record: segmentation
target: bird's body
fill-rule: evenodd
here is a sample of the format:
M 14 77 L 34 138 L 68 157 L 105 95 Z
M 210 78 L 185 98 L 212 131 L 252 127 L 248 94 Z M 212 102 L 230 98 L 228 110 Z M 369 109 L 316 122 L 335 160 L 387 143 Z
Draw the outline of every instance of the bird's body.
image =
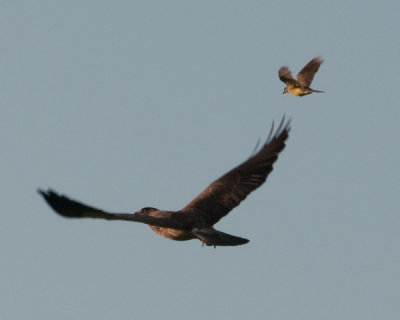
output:
M 273 168 L 273 164 L 277 159 L 280 152 L 284 149 L 290 128 L 290 120 L 285 124 L 283 118 L 277 130 L 273 134 L 273 125 L 268 138 L 264 145 L 247 160 L 212 183 L 198 196 L 182 209 L 177 211 L 165 211 L 150 207 L 146 207 L 133 214 L 125 213 L 110 213 L 84 204 L 58 194 L 50 189 L 47 191 L 37 190 L 56 212 L 65 217 L 72 218 L 97 218 L 109 220 L 120 220 L 140 222 L 148 224 L 153 231 L 166 238 L 181 241 L 197 238 L 201 240 L 203 244 L 210 246 L 232 246 L 246 244 L 249 240 L 224 233 L 213 228 L 213 225 L 226 215 L 251 193 L 255 189 L 262 185 Z
M 151 225 L 148 226 L 156 233 L 166 238 L 173 240 L 182 241 L 194 239 L 196 238 L 191 231 L 180 230 L 171 228 L 162 227 Z
M 302 96 L 310 94 L 314 92 L 321 93 L 324 91 L 315 90 L 307 87 L 300 87 L 292 84 L 288 84 L 286 87 L 287 92 L 293 94 L 293 95 L 302 97 Z
M 310 86 L 313 80 L 315 74 L 319 69 L 320 65 L 323 63 L 323 59 L 320 57 L 315 57 L 299 72 L 296 79 L 293 78 L 290 69 L 286 66 L 280 67 L 278 74 L 280 80 L 286 84 L 283 93 L 290 93 L 296 96 L 302 96 L 310 94 L 314 92 L 320 93 L 324 91 L 321 91 L 312 89 Z
M 153 217 L 157 217 L 169 219 L 173 219 L 176 221 L 180 221 L 183 227 L 179 228 L 163 227 L 162 226 L 154 225 L 149 224 L 149 227 L 156 233 L 166 238 L 173 240 L 181 241 L 190 240 L 197 237 L 192 233 L 193 225 L 197 225 L 202 224 L 201 221 L 197 221 L 196 217 L 190 217 L 190 218 L 180 211 L 162 211 L 154 208 L 150 208 L 151 211 L 146 212 L 145 214 Z M 148 208 L 145 208 L 140 211 L 146 210 Z

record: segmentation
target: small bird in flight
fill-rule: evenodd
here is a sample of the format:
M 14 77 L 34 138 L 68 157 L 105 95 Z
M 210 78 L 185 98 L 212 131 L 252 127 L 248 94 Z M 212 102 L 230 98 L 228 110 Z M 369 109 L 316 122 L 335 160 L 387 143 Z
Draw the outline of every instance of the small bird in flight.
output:
M 262 185 L 273 168 L 274 163 L 283 149 L 290 130 L 290 120 L 285 123 L 284 116 L 278 128 L 274 133 L 274 123 L 273 123 L 267 140 L 260 148 L 256 147 L 251 156 L 241 164 L 210 184 L 205 190 L 182 209 L 178 211 L 166 211 L 147 206 L 133 214 L 125 213 L 111 213 L 84 204 L 57 193 L 50 189 L 46 191 L 38 190 L 47 202 L 56 212 L 65 217 L 72 218 L 97 218 L 109 220 L 122 220 L 139 222 L 147 224 L 155 232 L 167 238 L 175 240 L 188 240 L 197 238 L 206 246 L 232 246 L 241 245 L 249 242 L 249 240 L 222 232 L 212 228 L 216 223 L 238 205 L 253 191 Z
M 320 57 L 315 57 L 299 72 L 297 76 L 297 80 L 293 78 L 291 72 L 287 66 L 282 66 L 279 70 L 278 74 L 281 81 L 285 83 L 286 85 L 284 89 L 283 94 L 288 93 L 288 92 L 296 96 L 302 96 L 310 94 L 314 92 L 321 93 L 325 91 L 316 90 L 309 88 L 313 80 L 314 76 L 319 69 L 320 65 L 323 63 L 323 59 Z

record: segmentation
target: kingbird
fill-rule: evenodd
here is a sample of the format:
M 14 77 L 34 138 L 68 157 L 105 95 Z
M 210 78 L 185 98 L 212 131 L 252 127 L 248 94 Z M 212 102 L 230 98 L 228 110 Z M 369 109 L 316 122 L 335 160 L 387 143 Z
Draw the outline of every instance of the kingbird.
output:
M 293 79 L 291 72 L 287 66 L 282 66 L 279 70 L 278 74 L 281 81 L 283 81 L 286 85 L 282 94 L 288 93 L 288 92 L 296 96 L 302 96 L 310 94 L 314 92 L 321 93 L 325 91 L 313 90 L 310 86 L 313 80 L 314 76 L 319 69 L 320 65 L 323 63 L 323 59 L 320 57 L 315 57 L 299 72 L 297 76 L 297 80 Z
M 216 223 L 238 205 L 253 191 L 262 185 L 273 168 L 274 163 L 283 149 L 290 130 L 290 120 L 285 123 L 284 116 L 278 128 L 274 133 L 274 124 L 273 122 L 267 141 L 258 149 L 258 144 L 250 157 L 241 164 L 210 184 L 205 190 L 182 209 L 178 211 L 165 211 L 150 207 L 146 207 L 134 213 L 111 213 L 84 204 L 57 193 L 50 189 L 46 191 L 38 190 L 50 207 L 62 216 L 70 218 L 97 218 L 109 220 L 118 220 L 133 221 L 148 224 L 153 231 L 160 235 L 173 240 L 188 240 L 197 238 L 206 246 L 234 246 L 249 243 L 248 239 L 243 238 L 224 233 L 213 228 Z

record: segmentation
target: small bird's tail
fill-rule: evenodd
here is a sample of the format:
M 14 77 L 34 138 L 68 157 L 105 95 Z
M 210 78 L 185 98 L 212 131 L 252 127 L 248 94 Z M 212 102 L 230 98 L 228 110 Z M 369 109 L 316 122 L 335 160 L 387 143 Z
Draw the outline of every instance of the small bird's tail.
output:
M 235 246 L 245 244 L 250 241 L 247 239 L 235 236 L 216 230 L 213 228 L 206 228 L 198 229 L 196 228 L 192 230 L 194 235 L 202 241 L 203 245 L 212 246 Z
M 315 93 L 324 93 L 324 91 L 316 90 L 310 88 L 311 91 Z

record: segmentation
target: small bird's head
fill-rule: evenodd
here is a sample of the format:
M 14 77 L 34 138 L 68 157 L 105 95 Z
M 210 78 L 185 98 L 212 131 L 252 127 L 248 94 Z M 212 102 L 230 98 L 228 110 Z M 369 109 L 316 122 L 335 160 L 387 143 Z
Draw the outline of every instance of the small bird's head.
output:
M 160 210 L 152 207 L 145 207 L 140 210 L 136 212 L 136 214 L 141 215 L 149 215 L 154 212 L 158 211 Z
M 289 87 L 285 86 L 283 91 L 282 94 L 288 93 L 288 88 Z

